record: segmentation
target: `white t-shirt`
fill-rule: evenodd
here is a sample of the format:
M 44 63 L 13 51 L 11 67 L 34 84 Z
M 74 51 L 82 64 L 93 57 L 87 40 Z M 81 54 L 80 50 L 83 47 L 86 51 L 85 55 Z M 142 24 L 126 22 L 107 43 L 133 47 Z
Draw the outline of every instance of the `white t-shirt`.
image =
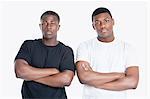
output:
M 135 51 L 130 45 L 126 43 L 116 39 L 113 41 L 109 43 L 100 42 L 97 38 L 96 38 L 89 40 L 80 44 L 77 50 L 77 57 L 76 61 L 80 61 L 80 60 L 89 62 L 93 70 L 99 72 L 103 73 L 116 72 L 124 72 L 126 69 L 127 68 L 131 66 L 139 66 L 137 59 L 136 59 L 137 57 L 135 53 Z M 92 87 L 93 86 L 84 85 L 83 98 L 84 99 L 125 99 L 126 95 L 126 92 L 124 91 L 113 91 L 96 88 Z

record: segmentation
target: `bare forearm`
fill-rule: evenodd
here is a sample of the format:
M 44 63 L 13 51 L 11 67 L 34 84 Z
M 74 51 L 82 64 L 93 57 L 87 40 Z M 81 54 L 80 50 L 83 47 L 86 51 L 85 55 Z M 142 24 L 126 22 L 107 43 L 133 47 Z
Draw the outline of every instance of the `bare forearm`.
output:
M 54 68 L 36 68 L 31 66 L 25 61 L 21 59 L 18 59 L 15 63 L 15 72 L 17 77 L 20 78 L 24 79 L 25 80 L 31 80 L 38 79 L 42 77 L 44 77 L 58 73 L 60 72 L 56 69 Z
M 102 84 L 118 79 L 122 77 L 123 75 L 124 77 L 124 73 L 114 73 L 116 72 L 112 73 L 102 73 L 93 71 L 92 68 L 91 68 L 89 63 L 84 61 L 78 61 L 76 64 L 77 68 L 77 72 L 79 79 L 81 83 L 86 84 L 93 86 L 101 85 Z
M 129 77 L 125 77 L 121 79 L 114 81 L 106 83 L 102 85 L 96 86 L 98 88 L 104 89 L 108 90 L 119 91 L 130 89 L 135 89 L 137 86 L 138 80 L 133 78 L 134 77 L 127 76 Z
M 36 82 L 37 82 L 53 87 L 60 87 L 69 86 L 73 78 L 74 74 L 71 70 L 69 73 L 62 72 L 51 76 L 45 77 L 39 79 L 33 80 Z
M 116 80 L 120 78 L 121 78 L 122 75 L 124 75 L 124 73 L 102 73 L 91 71 L 85 71 L 87 72 L 83 72 L 85 73 L 80 75 L 82 75 L 82 79 L 80 79 L 84 82 L 83 83 L 93 86 L 97 86 L 108 82 Z
M 31 68 L 32 69 L 28 70 L 28 72 L 25 72 L 24 75 L 23 73 L 21 78 L 27 80 L 33 80 L 38 79 L 44 77 L 45 77 L 56 74 L 57 72 L 58 74 L 58 70 L 54 68 L 43 68 L 45 69 L 41 68 L 43 69 L 37 68 Z

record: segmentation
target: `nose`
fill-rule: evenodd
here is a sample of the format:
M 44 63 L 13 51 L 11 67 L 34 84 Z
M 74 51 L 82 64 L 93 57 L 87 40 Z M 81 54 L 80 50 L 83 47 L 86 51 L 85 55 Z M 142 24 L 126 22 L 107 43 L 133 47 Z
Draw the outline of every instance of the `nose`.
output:
M 100 25 L 101 28 L 104 28 L 105 27 L 105 23 L 103 22 L 101 22 Z
M 52 25 L 51 24 L 47 24 L 47 28 L 50 29 L 51 29 Z

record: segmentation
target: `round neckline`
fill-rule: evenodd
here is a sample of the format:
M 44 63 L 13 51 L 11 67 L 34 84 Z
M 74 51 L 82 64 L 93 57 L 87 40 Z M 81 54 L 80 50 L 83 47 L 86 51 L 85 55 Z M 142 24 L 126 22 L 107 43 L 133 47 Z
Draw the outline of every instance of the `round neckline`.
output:
M 98 40 L 96 36 L 96 43 L 98 44 L 107 45 L 105 46 L 114 44 L 118 41 L 117 40 L 115 37 L 113 41 L 109 42 L 103 42 Z
M 38 39 L 38 40 L 42 46 L 47 47 L 56 47 L 60 45 L 61 43 L 62 42 L 58 41 L 58 44 L 54 46 L 50 46 L 46 45 L 42 42 L 42 39 Z

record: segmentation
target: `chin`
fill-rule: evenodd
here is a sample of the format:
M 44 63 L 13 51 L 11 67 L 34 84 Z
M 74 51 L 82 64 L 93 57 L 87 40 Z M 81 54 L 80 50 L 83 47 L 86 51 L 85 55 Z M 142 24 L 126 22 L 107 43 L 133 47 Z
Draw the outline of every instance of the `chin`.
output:
M 50 39 L 54 37 L 51 36 L 44 36 L 44 39 Z

